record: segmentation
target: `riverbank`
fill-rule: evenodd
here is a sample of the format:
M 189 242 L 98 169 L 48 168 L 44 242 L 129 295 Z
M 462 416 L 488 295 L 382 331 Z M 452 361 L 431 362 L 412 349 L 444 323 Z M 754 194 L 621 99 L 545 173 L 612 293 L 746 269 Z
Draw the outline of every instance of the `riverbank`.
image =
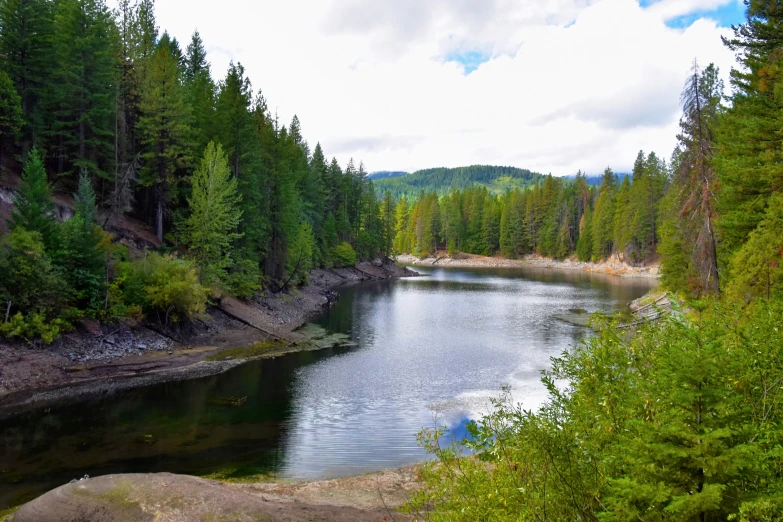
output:
M 529 255 L 519 259 L 508 259 L 500 257 L 491 257 L 460 253 L 450 258 L 444 251 L 434 256 L 422 259 L 411 255 L 398 255 L 395 261 L 407 265 L 428 267 L 430 266 L 468 268 L 514 268 L 531 267 L 564 270 L 576 270 L 586 272 L 603 274 L 621 277 L 646 278 L 659 278 L 659 268 L 657 264 L 641 266 L 633 266 L 616 259 L 611 259 L 597 263 L 583 262 L 574 259 L 556 260 L 545 258 L 535 255 Z
M 113 475 L 87 479 L 62 486 L 22 506 L 1 522 L 58 522 L 65 520 L 100 522 L 150 521 L 187 522 L 197 520 L 270 521 L 300 522 L 318 520 L 335 522 L 411 520 L 396 510 L 421 486 L 417 465 L 354 477 L 308 482 L 282 483 L 228 483 L 169 473 Z
M 315 270 L 311 272 L 310 284 L 287 293 L 265 295 L 247 303 L 228 297 L 220 298 L 204 317 L 177 329 L 165 329 L 155 325 L 128 326 L 103 326 L 87 323 L 81 325 L 78 331 L 64 336 L 51 345 L 32 346 L 0 343 L 0 419 L 32 409 L 51 406 L 62 402 L 103 395 L 125 389 L 218 374 L 256 357 L 276 357 L 292 351 L 320 348 L 295 330 L 332 305 L 338 297 L 334 290 L 342 285 L 416 275 L 413 271 L 392 263 L 366 262 L 350 268 Z M 234 350 L 239 347 L 257 347 L 236 356 Z M 222 352 L 233 354 L 220 358 Z

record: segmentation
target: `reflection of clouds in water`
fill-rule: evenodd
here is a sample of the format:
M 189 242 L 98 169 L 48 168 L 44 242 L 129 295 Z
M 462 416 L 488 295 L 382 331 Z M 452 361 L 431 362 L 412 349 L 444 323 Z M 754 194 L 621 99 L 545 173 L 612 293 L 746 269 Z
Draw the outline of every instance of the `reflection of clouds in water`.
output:
M 510 374 L 504 384 L 510 387 L 510 395 L 511 405 L 515 407 L 521 406 L 523 410 L 536 411 L 548 401 L 548 393 L 540 378 L 540 372 L 536 372 L 536 379 L 529 369 L 523 369 Z M 492 401 L 502 398 L 504 392 L 500 388 L 493 390 L 480 390 L 465 392 L 458 395 L 452 400 L 441 404 L 450 406 L 450 410 L 453 414 L 458 411 L 464 414 L 472 420 L 477 420 L 491 412 L 493 408 Z M 564 389 L 567 384 L 565 381 L 554 381 L 558 388 Z

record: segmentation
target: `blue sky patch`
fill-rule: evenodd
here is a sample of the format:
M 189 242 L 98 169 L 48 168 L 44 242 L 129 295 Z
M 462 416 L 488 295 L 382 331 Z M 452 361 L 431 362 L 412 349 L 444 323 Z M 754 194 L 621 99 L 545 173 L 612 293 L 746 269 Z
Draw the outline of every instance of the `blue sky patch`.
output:
M 453 51 L 445 56 L 445 61 L 450 62 L 455 62 L 461 64 L 464 68 L 465 74 L 467 75 L 473 72 L 482 64 L 489 61 L 491 57 L 489 54 L 477 51 Z
M 667 26 L 680 29 L 687 28 L 700 18 L 709 18 L 717 21 L 720 26 L 727 27 L 740 24 L 745 21 L 745 7 L 742 1 L 736 0 L 733 0 L 716 9 L 710 10 L 699 10 L 692 13 L 671 19 L 666 22 Z M 654 4 L 659 0 L 639 0 L 641 7 L 647 7 Z

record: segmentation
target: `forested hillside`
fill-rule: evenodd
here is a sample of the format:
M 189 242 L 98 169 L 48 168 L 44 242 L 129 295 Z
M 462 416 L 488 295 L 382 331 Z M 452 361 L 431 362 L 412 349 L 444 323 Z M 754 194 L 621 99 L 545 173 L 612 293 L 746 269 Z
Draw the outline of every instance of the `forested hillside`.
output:
M 83 316 L 109 320 L 124 317 L 152 316 L 166 323 L 202 312 L 208 295 L 215 289 L 248 298 L 264 288 L 283 289 L 306 281 L 311 266 L 353 265 L 358 257 L 368 258 L 389 253 L 389 224 L 381 218 L 392 215 L 392 201 L 378 201 L 361 162 L 341 166 L 318 145 L 309 145 L 296 116 L 287 126 L 277 120 L 238 62 L 214 76 L 198 31 L 189 42 L 180 43 L 156 25 L 153 0 L 122 0 L 113 13 L 103 0 L 6 0 L 0 3 L 0 172 L 4 185 L 14 188 L 21 174 L 14 210 L 6 225 L 9 233 L 0 238 L 0 300 L 3 304 L 0 333 L 10 337 L 51 339 Z M 161 250 L 140 255 L 113 243 L 100 225 L 125 217 L 142 220 L 153 228 Z M 63 223 L 55 221 L 52 194 L 75 195 L 76 217 Z
M 408 172 L 400 171 L 378 171 L 372 173 L 368 175 L 368 179 L 374 181 L 391 178 L 395 178 L 403 176 L 408 175 Z
M 641 263 L 655 255 L 660 235 L 656 224 L 660 221 L 661 201 L 669 184 L 669 170 L 665 162 L 652 153 L 645 155 L 641 150 L 637 155 L 632 178 L 626 176 L 621 183 L 610 169 L 606 170 L 600 187 L 591 187 L 582 173 L 573 180 L 549 176 L 536 180 L 531 187 L 523 189 L 515 188 L 497 196 L 485 187 L 474 187 L 454 191 L 440 198 L 435 192 L 422 193 L 416 199 L 400 198 L 396 206 L 394 251 L 425 256 L 445 247 L 451 254 L 459 252 L 515 258 L 532 253 L 561 260 L 574 254 L 584 261 L 598 261 L 615 254 L 628 263 Z
M 542 175 L 518 168 L 483 165 L 454 168 L 437 168 L 421 170 L 400 178 L 386 179 L 380 179 L 375 182 L 377 190 L 381 193 L 390 192 L 395 199 L 405 195 L 408 199 L 416 198 L 422 190 L 426 193 L 433 192 L 441 196 L 446 194 L 455 189 L 467 188 L 476 185 L 485 186 L 492 194 L 503 194 L 509 189 L 518 188 L 522 189 L 532 186 L 539 180 L 544 179 Z

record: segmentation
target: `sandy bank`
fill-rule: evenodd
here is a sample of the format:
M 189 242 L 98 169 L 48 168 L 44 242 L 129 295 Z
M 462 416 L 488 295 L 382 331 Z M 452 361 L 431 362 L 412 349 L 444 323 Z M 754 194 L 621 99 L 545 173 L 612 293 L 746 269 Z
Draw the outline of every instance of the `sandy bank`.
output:
M 499 257 L 490 257 L 467 254 L 459 254 L 454 257 L 448 257 L 444 251 L 436 257 L 430 257 L 422 259 L 409 255 L 401 255 L 396 258 L 397 262 L 408 265 L 428 267 L 430 266 L 441 267 L 484 268 L 512 268 L 533 267 L 564 270 L 573 270 L 610 275 L 621 277 L 655 278 L 659 277 L 659 269 L 657 264 L 644 266 L 632 266 L 617 260 L 609 260 L 598 263 L 583 262 L 571 259 L 563 260 L 553 260 L 534 255 L 530 255 L 520 259 L 507 259 Z

